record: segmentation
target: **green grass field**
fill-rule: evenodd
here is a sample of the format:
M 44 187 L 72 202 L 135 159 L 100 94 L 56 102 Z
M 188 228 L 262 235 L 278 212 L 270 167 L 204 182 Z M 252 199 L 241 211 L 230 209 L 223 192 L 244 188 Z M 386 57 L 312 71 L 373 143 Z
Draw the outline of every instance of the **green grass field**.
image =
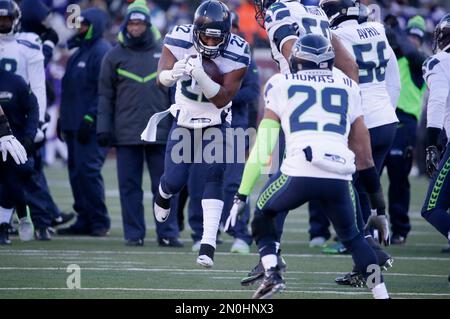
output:
M 107 202 L 112 220 L 112 228 L 110 236 L 106 238 L 77 237 L 73 238 L 54 236 L 51 242 L 32 242 L 22 243 L 14 236 L 12 246 L 0 246 L 0 299 L 11 298 L 208 298 L 250 298 L 256 287 L 240 287 L 240 280 L 254 265 L 258 258 L 254 245 L 250 255 L 239 255 L 228 253 L 233 239 L 225 235 L 223 244 L 218 246 L 214 268 L 210 270 L 201 269 L 195 264 L 196 254 L 191 252 L 190 231 L 188 227 L 181 235 L 186 247 L 179 249 L 162 248 L 157 246 L 150 201 L 148 177 L 144 186 L 146 191 L 145 202 L 148 230 L 145 247 L 126 248 L 123 241 L 115 162 L 109 160 L 103 170 L 106 188 Z M 440 249 L 446 245 L 445 239 L 423 220 L 419 213 L 427 186 L 427 180 L 423 178 L 412 178 L 412 231 L 405 246 L 387 248 L 395 259 L 394 266 L 385 275 L 385 280 L 393 298 L 450 298 L 450 285 L 447 280 L 450 270 L 450 255 L 441 254 Z M 372 298 L 367 289 L 337 286 L 334 282 L 336 275 L 349 271 L 352 265 L 351 256 L 324 255 L 317 249 L 308 248 L 308 232 L 307 211 L 303 207 L 289 214 L 284 233 L 283 254 L 288 265 L 288 271 L 285 276 L 287 283 L 287 290 L 275 298 Z M 57 166 L 46 170 L 53 196 L 62 210 L 71 210 L 72 197 L 65 168 Z M 69 274 L 66 270 L 71 263 L 81 266 L 81 289 L 68 289 L 66 283 Z

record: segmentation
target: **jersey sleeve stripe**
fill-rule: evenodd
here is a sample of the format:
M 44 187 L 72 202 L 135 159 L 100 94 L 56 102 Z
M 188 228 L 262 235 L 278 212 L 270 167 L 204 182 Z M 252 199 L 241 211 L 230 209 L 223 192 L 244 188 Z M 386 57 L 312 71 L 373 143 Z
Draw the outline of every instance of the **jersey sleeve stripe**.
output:
M 247 65 L 249 65 L 250 62 L 250 58 L 246 56 L 242 56 L 232 52 L 228 51 L 224 51 L 223 53 L 223 57 L 230 60 Z
M 29 48 L 37 50 L 41 50 L 40 46 L 32 43 L 26 40 L 20 39 L 16 39 L 17 43 L 21 44 Z
M 290 16 L 290 14 L 289 10 L 284 10 L 280 11 L 276 14 L 275 19 L 277 21 Z
M 277 29 L 274 33 L 273 39 L 276 46 L 277 46 L 279 52 L 281 50 L 280 46 L 282 42 L 286 37 L 291 36 L 296 36 L 296 33 L 294 29 L 293 29 L 291 25 L 283 25 Z
M 193 45 L 192 43 L 184 40 L 178 39 L 173 38 L 166 36 L 164 42 L 165 45 L 167 45 L 179 47 L 186 49 L 188 49 L 192 47 Z

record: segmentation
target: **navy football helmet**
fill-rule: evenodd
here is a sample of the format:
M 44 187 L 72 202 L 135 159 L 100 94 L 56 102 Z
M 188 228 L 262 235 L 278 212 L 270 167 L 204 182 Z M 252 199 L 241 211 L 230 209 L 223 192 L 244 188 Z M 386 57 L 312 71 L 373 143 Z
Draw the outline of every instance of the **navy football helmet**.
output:
M 294 73 L 305 70 L 332 70 L 334 63 L 335 55 L 330 41 L 322 35 L 314 34 L 307 34 L 299 37 L 292 49 L 290 59 L 290 63 L 291 71 Z
M 321 0 L 319 5 L 324 11 L 327 15 L 329 19 L 331 28 L 338 25 L 342 22 L 347 20 L 354 19 L 358 20 L 360 13 L 360 4 L 359 0 Z
M 223 53 L 228 45 L 231 33 L 231 15 L 227 6 L 222 2 L 214 0 L 210 0 L 202 3 L 196 10 L 194 18 L 194 28 L 193 32 L 194 36 L 194 48 L 203 56 L 210 59 L 214 59 Z M 214 46 L 209 46 L 202 41 L 201 36 L 202 35 L 219 39 L 219 43 Z
M 10 0 L 0 0 L 0 17 L 9 17 L 11 20 L 11 26 L 5 27 L 7 26 L 0 26 L 0 35 L 10 35 L 15 33 L 19 31 L 20 27 L 21 12 L 19 7 L 14 1 Z
M 434 32 L 433 50 L 434 52 L 441 51 L 445 51 L 449 52 L 450 50 L 450 12 L 443 17 L 437 25 Z

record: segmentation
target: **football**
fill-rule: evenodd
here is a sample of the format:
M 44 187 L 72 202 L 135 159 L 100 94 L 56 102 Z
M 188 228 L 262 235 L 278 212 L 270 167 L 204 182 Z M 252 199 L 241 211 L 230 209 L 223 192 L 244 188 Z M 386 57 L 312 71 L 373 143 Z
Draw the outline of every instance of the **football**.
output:
M 212 61 L 213 60 L 207 58 L 203 58 L 202 60 L 202 64 L 206 74 L 208 74 L 211 79 L 215 82 L 221 85 L 223 84 L 223 77 L 221 72 L 216 63 Z

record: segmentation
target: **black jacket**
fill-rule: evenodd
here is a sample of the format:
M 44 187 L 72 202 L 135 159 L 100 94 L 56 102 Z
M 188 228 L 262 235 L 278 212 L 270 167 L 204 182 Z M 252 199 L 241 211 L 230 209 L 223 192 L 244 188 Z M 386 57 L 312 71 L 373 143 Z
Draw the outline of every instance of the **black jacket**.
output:
M 145 42 L 137 45 L 128 39 L 124 32 L 119 35 L 119 44 L 112 49 L 105 57 L 102 64 L 99 81 L 99 104 L 97 120 L 97 133 L 107 132 L 113 134 L 113 145 L 131 145 L 148 144 L 141 140 L 140 136 L 151 116 L 155 113 L 165 110 L 170 107 L 170 101 L 168 89 L 157 86 L 156 81 L 157 68 L 163 45 L 155 37 L 149 28 L 147 32 L 147 38 Z M 170 116 L 165 118 L 158 126 L 157 139 L 155 143 L 165 145 L 171 124 Z

